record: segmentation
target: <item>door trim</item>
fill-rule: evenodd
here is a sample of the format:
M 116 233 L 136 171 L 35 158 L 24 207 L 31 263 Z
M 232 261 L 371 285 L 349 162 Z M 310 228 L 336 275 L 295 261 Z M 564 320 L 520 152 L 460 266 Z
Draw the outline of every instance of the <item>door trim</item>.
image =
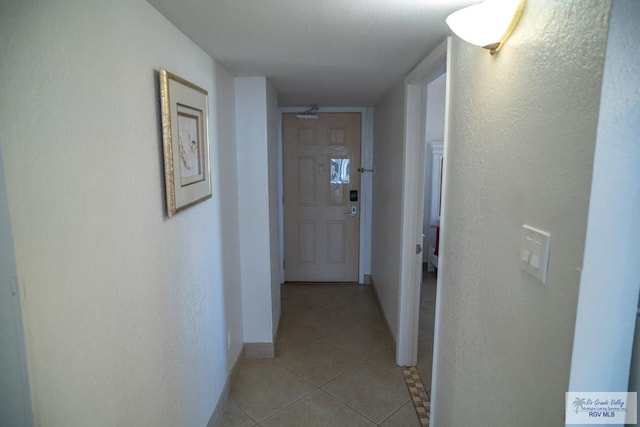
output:
M 358 282 L 362 284 L 365 283 L 365 276 L 370 275 L 371 241 L 372 197 L 373 173 L 362 173 L 361 180 L 360 228 Z M 320 107 L 315 113 L 361 113 L 361 164 L 357 167 L 373 168 L 373 107 Z M 282 119 L 283 113 L 301 113 L 308 110 L 308 106 L 302 107 L 282 107 L 278 109 L 278 134 L 277 138 L 278 162 L 278 192 L 279 202 L 278 211 L 280 246 L 280 283 L 284 283 L 285 274 L 283 266 L 284 254 L 284 210 L 283 199 L 284 195 L 283 170 Z
M 447 71 L 447 56 L 450 37 L 432 51 L 405 79 L 405 130 L 404 153 L 404 169 L 402 199 L 402 224 L 400 274 L 396 363 L 401 366 L 413 366 L 417 363 L 418 341 L 419 295 L 420 285 L 417 273 L 422 268 L 422 255 L 416 255 L 415 247 L 418 237 L 422 235 L 422 216 L 415 213 L 424 210 L 424 206 L 419 204 L 416 194 L 424 193 L 424 178 L 425 168 L 423 151 L 425 146 L 424 142 L 426 109 L 424 98 L 425 85 Z M 435 329 L 434 336 L 434 363 L 437 352 L 439 304 L 439 291 L 436 297 Z M 444 149 L 446 153 L 447 131 L 447 115 L 445 106 L 445 128 Z M 437 373 L 433 371 L 432 394 Z M 442 204 L 444 213 L 445 199 L 443 193 Z M 444 98 L 448 99 L 448 89 Z M 440 277 L 438 277 L 438 288 L 440 285 Z M 441 232 L 444 225 L 441 221 Z M 449 81 L 447 76 L 447 86 Z

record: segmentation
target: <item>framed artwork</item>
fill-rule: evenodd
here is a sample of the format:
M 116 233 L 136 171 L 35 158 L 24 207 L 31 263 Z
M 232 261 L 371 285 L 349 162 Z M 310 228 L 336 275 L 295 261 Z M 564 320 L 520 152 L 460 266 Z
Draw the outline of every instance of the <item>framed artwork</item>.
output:
M 165 179 L 167 214 L 170 218 L 177 212 L 212 197 L 208 129 L 208 95 L 207 91 L 161 68 L 159 72 Z

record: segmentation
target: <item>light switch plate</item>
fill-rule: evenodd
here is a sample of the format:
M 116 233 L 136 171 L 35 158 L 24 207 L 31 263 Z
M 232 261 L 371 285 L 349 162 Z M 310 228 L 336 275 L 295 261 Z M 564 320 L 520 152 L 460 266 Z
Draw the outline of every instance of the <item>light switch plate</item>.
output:
M 543 231 L 527 225 L 523 225 L 521 237 L 520 260 L 520 268 L 534 276 L 543 283 L 547 284 L 547 279 L 550 245 L 550 233 Z

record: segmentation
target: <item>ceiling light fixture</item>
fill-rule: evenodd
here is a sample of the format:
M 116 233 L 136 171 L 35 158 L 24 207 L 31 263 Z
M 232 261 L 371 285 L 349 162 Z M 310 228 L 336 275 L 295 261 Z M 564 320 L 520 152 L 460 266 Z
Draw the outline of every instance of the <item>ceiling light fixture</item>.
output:
M 495 54 L 502 46 L 516 26 L 524 9 L 526 0 L 486 0 L 479 3 L 454 12 L 446 18 L 446 23 L 457 36 L 469 43 L 489 50 L 491 55 Z

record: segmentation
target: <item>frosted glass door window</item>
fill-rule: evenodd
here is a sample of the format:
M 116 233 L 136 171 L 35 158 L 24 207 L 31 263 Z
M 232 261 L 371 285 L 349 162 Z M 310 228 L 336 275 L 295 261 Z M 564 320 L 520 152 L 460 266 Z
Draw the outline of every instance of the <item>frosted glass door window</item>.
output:
M 331 165 L 330 184 L 350 184 L 350 176 L 349 171 L 350 159 L 346 159 L 331 159 Z

